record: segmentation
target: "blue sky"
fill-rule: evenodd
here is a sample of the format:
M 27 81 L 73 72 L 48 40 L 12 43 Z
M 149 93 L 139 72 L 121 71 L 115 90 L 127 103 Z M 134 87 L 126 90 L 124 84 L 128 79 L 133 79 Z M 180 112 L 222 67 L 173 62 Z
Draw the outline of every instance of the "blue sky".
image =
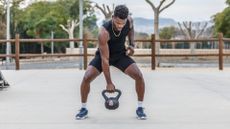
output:
M 160 15 L 160 17 L 168 18 L 172 18 L 177 21 L 197 21 L 210 20 L 210 17 L 218 12 L 221 12 L 226 6 L 225 1 L 227 0 L 176 0 L 175 3 L 168 8 L 163 11 Z M 120 4 L 126 4 L 130 10 L 130 11 L 133 15 L 133 17 L 138 17 L 151 18 L 153 19 L 154 14 L 152 9 L 149 4 L 146 3 L 145 0 L 91 0 L 98 3 L 102 5 L 102 3 L 104 3 L 108 5 L 112 5 L 112 3 L 115 3 L 115 5 Z M 156 6 L 158 6 L 160 1 L 161 0 L 152 0 Z M 99 18 L 103 17 L 100 13 L 99 11 L 95 13 L 97 13 Z M 168 1 L 172 1 L 170 0 L 165 0 Z

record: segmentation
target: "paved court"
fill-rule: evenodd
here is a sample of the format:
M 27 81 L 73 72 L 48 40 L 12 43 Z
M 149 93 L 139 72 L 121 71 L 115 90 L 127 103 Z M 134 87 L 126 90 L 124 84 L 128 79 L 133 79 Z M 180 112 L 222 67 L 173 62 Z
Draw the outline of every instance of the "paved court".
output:
M 137 103 L 134 85 L 134 81 L 119 71 L 113 68 L 111 72 L 113 80 L 117 88 L 121 89 L 123 94 L 120 99 L 120 108 L 115 111 L 109 111 L 104 108 L 104 101 L 101 95 L 101 91 L 105 88 L 105 80 L 101 74 L 92 84 L 88 102 L 89 114 L 89 118 L 83 121 L 78 121 L 73 118 L 80 107 L 80 103 L 79 86 L 84 72 L 76 69 L 34 70 L 23 70 L 19 71 L 9 70 L 3 70 L 2 72 L 7 80 L 12 85 L 8 88 L 0 91 L 0 129 L 230 129 L 230 70 L 218 71 L 217 68 L 211 69 L 158 69 L 156 72 L 149 69 L 142 69 L 146 82 L 146 87 L 145 110 L 148 116 L 148 120 L 142 121 L 135 119 L 135 111 Z

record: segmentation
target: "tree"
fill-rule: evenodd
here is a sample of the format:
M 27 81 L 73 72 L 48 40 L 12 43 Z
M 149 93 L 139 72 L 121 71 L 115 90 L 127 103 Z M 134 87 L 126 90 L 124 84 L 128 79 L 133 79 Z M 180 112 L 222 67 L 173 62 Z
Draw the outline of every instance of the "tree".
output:
M 229 23 L 230 19 L 230 0 L 227 0 L 226 3 L 229 6 L 227 7 L 223 10 L 224 11 L 217 13 L 218 14 L 214 15 L 213 19 L 215 24 L 215 35 L 218 36 L 216 35 L 220 32 L 222 32 L 225 37 L 230 37 L 230 29 L 229 31 L 230 25 L 230 21 Z
M 185 39 L 198 39 L 204 32 L 207 27 L 208 23 L 209 22 L 202 22 L 192 23 L 191 21 L 189 22 L 183 22 L 183 26 L 182 27 L 181 23 L 178 22 L 178 25 L 181 31 L 185 37 Z M 191 53 L 194 54 L 195 47 L 196 45 L 195 43 L 191 43 L 190 45 Z
M 206 28 L 208 24 L 208 22 L 202 22 L 192 23 L 191 21 L 189 22 L 183 22 L 183 26 L 182 27 L 181 23 L 178 22 L 178 25 L 181 31 L 184 35 L 186 39 L 197 39 L 202 35 Z
M 65 24 L 60 24 L 59 26 L 69 35 L 69 39 L 73 39 L 74 37 L 74 32 L 77 26 L 78 28 L 79 24 L 79 8 L 78 10 L 79 6 L 79 0 L 76 0 L 69 8 L 69 16 Z M 87 14 L 91 15 L 90 11 L 92 11 L 91 2 L 87 0 L 84 1 L 84 5 L 83 14 L 86 15 L 82 18 L 85 19 L 87 16 Z M 74 48 L 74 42 L 72 41 L 70 41 L 70 48 Z M 60 0 L 61 5 L 65 3 L 62 3 L 67 1 Z M 71 1 L 73 0 L 69 0 Z
M 226 4 L 230 5 L 230 0 L 227 0 L 226 3 Z
M 229 6 L 227 7 L 221 12 L 220 12 L 213 16 L 214 24 L 215 22 L 214 30 L 215 30 L 214 34 L 217 38 L 217 36 L 219 32 L 223 33 L 224 37 L 230 38 L 230 29 L 229 31 L 230 25 L 230 0 L 227 0 L 226 3 Z M 230 44 L 228 43 L 226 43 L 225 46 L 225 48 L 229 48 Z
M 79 5 L 77 4 L 78 0 L 74 2 L 73 0 L 63 1 L 65 0 L 59 0 L 57 3 L 57 7 L 61 9 L 62 11 L 63 9 L 62 13 L 68 14 L 64 16 L 66 16 L 65 20 L 63 20 L 63 22 L 58 25 L 61 27 L 62 31 L 63 29 L 68 35 L 69 39 L 73 39 L 74 37 L 74 32 L 75 28 L 79 25 L 79 20 L 77 18 L 77 14 L 79 14 L 78 7 L 79 9 Z M 70 41 L 69 43 L 69 47 L 72 48 L 74 48 L 74 41 Z M 75 6 L 75 10 L 74 8 Z M 64 5 L 66 6 L 63 6 Z
M 169 26 L 171 27 L 165 27 L 161 29 L 160 30 L 160 35 L 159 33 L 160 39 L 170 39 L 174 37 L 175 35 L 175 31 L 176 31 L 174 26 Z M 171 47 L 171 44 L 167 43 L 163 43 L 165 44 L 161 44 L 162 49 L 163 48 L 167 48 Z M 175 45 L 175 44 L 172 45 L 174 49 Z
M 108 5 L 102 4 L 102 7 L 100 6 L 96 3 L 95 7 L 99 9 L 103 14 L 105 18 L 105 21 L 109 21 L 107 20 L 111 19 L 112 15 L 114 11 L 114 6 L 116 5 L 113 4 L 111 9 Z
M 18 16 L 20 15 L 20 9 L 19 5 L 23 3 L 26 0 L 12 0 L 8 1 L 10 2 L 10 33 L 11 37 L 14 37 L 16 28 L 15 26 L 17 25 L 18 18 L 17 16 Z M 7 4 L 8 0 L 0 0 L 0 31 L 1 29 L 0 34 L 0 38 L 2 39 L 6 39 L 6 29 L 7 25 L 6 21 L 7 9 Z M 5 48 L 4 50 L 5 44 L 3 44 L 3 49 L 0 49 L 2 50 L 0 51 L 5 53 Z M 11 46 L 10 44 L 10 47 L 14 45 L 13 43 Z M 18 15 L 16 16 L 16 13 Z
M 11 16 L 10 14 L 11 20 L 10 24 L 11 28 L 11 35 L 14 35 L 15 29 L 15 27 L 17 23 L 18 17 L 20 15 L 20 11 L 19 7 L 20 9 L 19 5 L 23 3 L 26 0 L 13 0 L 11 1 L 10 2 L 10 6 L 11 6 L 10 10 L 11 14 L 10 12 Z M 0 0 L 0 24 L 1 32 L 0 36 L 1 38 L 5 38 L 6 36 L 6 14 L 7 0 Z M 17 17 L 16 15 L 17 13 Z
M 172 5 L 175 1 L 176 0 L 172 0 L 168 3 L 165 3 L 169 1 L 170 0 L 161 0 L 159 5 L 157 7 L 149 0 L 145 0 L 151 7 L 153 9 L 154 13 L 154 33 L 156 37 L 156 39 L 159 39 L 159 17 L 160 13 L 164 11 L 164 10 Z M 157 53 L 159 53 L 160 45 L 158 42 L 156 45 L 156 49 Z
M 13 38 L 17 32 L 17 27 L 19 23 L 20 17 L 22 17 L 22 8 L 21 10 L 20 5 L 25 4 L 23 3 L 27 0 L 12 0 L 11 15 L 11 34 Z
M 135 32 L 134 35 L 135 35 L 135 39 L 139 39 L 148 40 L 150 38 L 148 34 L 147 33 L 139 32 Z M 136 46 L 134 47 L 139 48 L 151 48 L 151 43 L 147 42 L 136 42 Z
M 64 23 L 69 16 L 66 12 L 66 10 L 64 7 L 68 6 L 65 4 L 60 5 L 56 2 L 52 2 L 40 1 L 42 2 L 37 2 L 33 3 L 24 9 L 23 10 L 23 14 L 21 17 L 20 22 L 20 26 L 18 26 L 18 31 L 26 37 L 35 38 L 49 38 L 51 37 L 51 33 L 54 32 L 56 38 L 65 38 L 66 34 L 63 32 L 59 26 L 59 24 Z M 55 44 L 55 49 L 56 47 L 57 52 L 63 52 L 63 50 L 62 49 L 66 47 L 66 44 Z M 41 53 L 45 52 L 44 51 L 44 47 L 49 48 L 50 48 L 50 44 L 45 44 L 41 41 Z M 65 2 L 70 6 L 69 2 Z M 45 45 L 43 48 L 43 44 Z
M 26 34 L 31 38 L 50 38 L 50 37 L 52 30 L 55 34 L 54 38 L 65 38 L 69 37 L 68 33 L 65 32 L 60 26 L 60 24 L 66 27 L 67 21 L 73 21 L 77 19 L 79 19 L 78 6 L 77 7 L 78 2 L 75 0 L 57 0 L 59 1 L 49 2 L 45 1 L 37 2 L 33 3 L 24 9 L 19 23 L 18 30 L 22 35 Z M 90 5 L 85 3 L 84 14 L 88 16 L 86 18 L 84 21 L 84 26 L 88 26 L 91 31 L 94 32 L 96 28 L 97 30 L 96 21 L 96 17 L 93 13 L 93 11 L 90 11 Z M 56 50 L 59 52 L 65 52 L 63 51 L 67 46 L 67 44 L 55 44 Z M 79 29 L 75 27 L 72 32 L 73 36 L 77 34 L 77 29 Z M 50 44 L 45 44 L 44 43 L 45 47 L 50 47 Z M 71 24 L 70 27 L 71 29 Z
M 160 30 L 160 34 L 159 35 L 161 39 L 170 39 L 174 37 L 175 33 L 175 27 L 173 26 L 169 26 L 171 27 L 165 27 L 161 29 Z
M 3 0 L 0 0 L 0 30 L 1 28 L 0 34 L 0 38 L 6 38 L 6 3 L 5 2 L 7 1 Z

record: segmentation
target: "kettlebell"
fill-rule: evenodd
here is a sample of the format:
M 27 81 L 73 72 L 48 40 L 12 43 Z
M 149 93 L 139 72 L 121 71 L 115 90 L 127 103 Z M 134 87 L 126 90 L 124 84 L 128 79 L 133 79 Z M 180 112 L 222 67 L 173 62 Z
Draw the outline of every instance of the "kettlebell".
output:
M 103 98 L 104 96 L 105 102 L 105 107 L 109 110 L 114 110 L 118 108 L 119 106 L 119 101 L 118 101 L 121 95 L 121 91 L 119 89 L 115 89 L 115 92 L 117 92 L 117 96 L 113 97 L 109 97 L 105 94 L 110 92 L 107 91 L 109 90 L 103 90 L 102 93 Z

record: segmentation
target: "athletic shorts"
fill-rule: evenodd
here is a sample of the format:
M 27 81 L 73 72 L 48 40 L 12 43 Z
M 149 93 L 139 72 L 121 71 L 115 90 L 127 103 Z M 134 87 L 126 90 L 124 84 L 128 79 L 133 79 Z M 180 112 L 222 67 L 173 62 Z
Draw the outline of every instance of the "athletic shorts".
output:
M 109 59 L 111 60 L 109 60 L 109 65 L 111 65 L 119 69 L 124 72 L 128 66 L 129 66 L 134 63 L 136 62 L 133 60 L 133 59 L 126 55 L 120 55 L 122 56 L 118 56 L 120 57 L 114 60 Z M 91 65 L 95 67 L 99 72 L 102 72 L 101 59 L 100 55 L 96 55 L 92 60 L 89 65 Z

